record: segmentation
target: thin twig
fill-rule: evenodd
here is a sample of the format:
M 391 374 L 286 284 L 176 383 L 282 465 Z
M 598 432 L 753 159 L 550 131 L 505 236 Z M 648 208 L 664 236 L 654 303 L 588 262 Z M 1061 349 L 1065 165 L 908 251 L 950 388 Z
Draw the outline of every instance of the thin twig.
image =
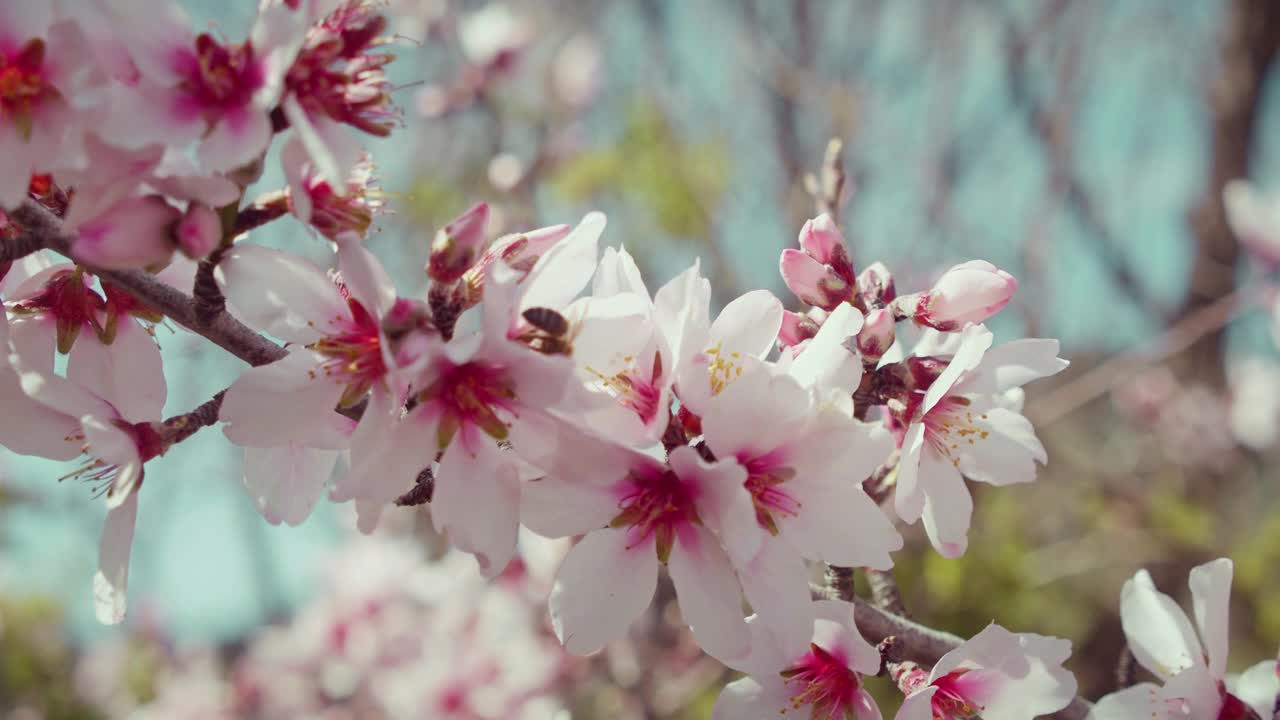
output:
M 839 223 L 846 177 L 843 160 L 843 142 L 838 138 L 832 138 L 828 143 L 819 177 L 810 174 L 805 177 L 806 189 L 813 195 L 816 209 L 819 214 L 827 213 L 838 226 Z

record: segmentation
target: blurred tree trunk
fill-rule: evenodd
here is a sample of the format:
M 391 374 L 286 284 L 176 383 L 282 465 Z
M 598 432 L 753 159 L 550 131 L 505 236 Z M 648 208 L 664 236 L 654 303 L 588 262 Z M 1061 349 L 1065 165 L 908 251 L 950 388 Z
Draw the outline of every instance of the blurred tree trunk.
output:
M 1197 240 L 1197 251 L 1187 297 L 1181 315 L 1191 314 L 1231 292 L 1240 248 L 1228 225 L 1220 196 L 1227 181 L 1248 176 L 1255 125 L 1261 111 L 1262 92 L 1268 69 L 1280 48 L 1280 0 L 1233 0 L 1224 13 L 1219 59 L 1206 89 L 1211 116 L 1211 154 L 1208 184 L 1200 202 L 1192 211 L 1190 218 Z M 1202 337 L 1188 352 L 1188 360 L 1197 379 L 1219 388 L 1225 383 L 1224 348 L 1224 330 L 1219 330 Z

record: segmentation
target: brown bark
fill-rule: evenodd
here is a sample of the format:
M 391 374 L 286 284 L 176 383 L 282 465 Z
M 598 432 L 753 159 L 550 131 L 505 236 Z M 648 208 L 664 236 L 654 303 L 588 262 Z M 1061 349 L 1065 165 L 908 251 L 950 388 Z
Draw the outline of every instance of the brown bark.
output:
M 1221 196 L 1223 187 L 1231 180 L 1248 176 L 1252 143 L 1261 106 L 1261 96 L 1267 71 L 1280 48 L 1280 4 L 1273 0 L 1234 0 L 1226 11 L 1221 34 L 1220 56 L 1207 87 L 1211 118 L 1211 156 L 1208 183 L 1200 203 L 1192 210 L 1190 218 L 1197 240 L 1196 257 L 1182 314 L 1191 314 L 1229 294 L 1234 288 L 1234 271 L 1241 251 L 1227 223 Z M 1222 386 L 1225 381 L 1223 350 L 1225 327 L 1204 335 L 1188 352 L 1190 368 L 1197 378 L 1214 386 Z

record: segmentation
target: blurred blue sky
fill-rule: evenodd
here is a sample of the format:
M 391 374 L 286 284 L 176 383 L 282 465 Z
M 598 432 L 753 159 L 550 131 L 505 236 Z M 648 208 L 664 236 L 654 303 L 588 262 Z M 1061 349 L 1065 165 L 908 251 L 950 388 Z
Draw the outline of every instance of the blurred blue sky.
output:
M 724 142 L 730 159 L 728 187 L 715 215 L 723 251 L 745 287 L 780 288 L 775 260 L 798 230 L 784 200 L 792 191 L 774 142 L 779 129 L 767 76 L 773 61 L 812 53 L 815 71 L 795 115 L 797 150 L 806 166 L 816 165 L 842 114 L 855 117 L 856 132 L 846 137 L 849 163 L 860 183 L 844 222 L 859 266 L 881 258 L 899 272 L 899 290 L 917 290 L 941 267 L 974 257 L 984 257 L 1020 275 L 1022 296 L 1044 312 L 1043 332 L 1064 337 L 1068 354 L 1085 348 L 1126 348 L 1159 330 L 1160 318 L 1116 297 L 1095 237 L 1045 196 L 1046 168 L 1043 149 L 1008 86 L 1007 17 L 1033 17 L 1042 3 L 833 2 L 812 4 L 816 33 L 804 51 L 783 3 L 757 3 L 768 39 L 752 38 L 734 1 L 614 3 L 565 21 L 596 24 L 604 57 L 604 86 L 583 120 L 589 148 L 614 142 L 636 98 L 656 99 L 684 137 Z M 1131 0 L 1121 3 L 1089 3 L 1088 17 L 1077 18 L 1074 51 L 1064 36 L 1035 38 L 1025 59 L 1032 93 L 1049 103 L 1056 88 L 1042 77 L 1068 52 L 1079 53 L 1081 72 L 1068 131 L 1079 176 L 1094 192 L 1101 218 L 1153 304 L 1171 310 L 1182 300 L 1193 250 L 1185 213 L 1202 191 L 1207 160 L 1204 78 L 1213 67 L 1213 49 L 1222 3 Z M 271 528 L 259 518 L 239 484 L 240 460 L 216 429 L 204 431 L 148 466 L 133 560 L 130 602 L 135 621 L 147 607 L 188 641 L 230 638 L 306 596 L 309 571 L 339 537 L 338 510 L 324 503 L 301 528 Z M 85 638 L 111 633 L 92 621 L 89 590 L 103 510 L 82 485 L 53 483 L 66 470 L 56 464 L 7 456 L 3 468 L 40 502 L 3 516 L 0 591 L 49 592 L 68 601 L 73 627 Z M 220 353 L 200 352 L 201 344 L 161 328 L 170 393 L 166 413 L 187 411 L 233 381 L 241 367 Z M 606 239 L 639 251 L 654 274 L 651 288 L 689 264 L 702 246 L 685 238 L 656 238 L 652 222 L 622 201 L 604 201 L 612 221 Z M 405 133 L 372 145 L 388 189 L 402 189 L 439 159 L 413 140 L 418 120 Z M 1257 150 L 1256 179 L 1280 183 L 1280 80 L 1272 72 Z M 256 3 L 187 0 L 200 23 L 215 22 L 229 38 L 242 37 Z M 253 241 L 297 250 L 323 262 L 326 250 L 287 219 L 253 235 Z M 927 212 L 945 142 L 952 141 L 964 170 L 950 187 L 942 219 Z M 383 257 L 419 258 L 431 230 L 387 232 L 370 242 Z M 437 52 L 398 47 L 397 80 L 407 82 L 437 75 Z M 538 198 L 546 222 L 572 222 L 585 210 L 543 191 Z M 1047 271 L 1036 286 L 1026 276 L 1026 237 L 1041 233 Z M 390 269 L 406 294 L 422 284 L 419 262 L 396 262 Z M 859 100 L 857 107 L 835 108 L 822 83 L 850 89 Z M 1007 337 L 1022 330 L 1014 314 L 997 324 Z M 261 187 L 281 186 L 274 162 Z

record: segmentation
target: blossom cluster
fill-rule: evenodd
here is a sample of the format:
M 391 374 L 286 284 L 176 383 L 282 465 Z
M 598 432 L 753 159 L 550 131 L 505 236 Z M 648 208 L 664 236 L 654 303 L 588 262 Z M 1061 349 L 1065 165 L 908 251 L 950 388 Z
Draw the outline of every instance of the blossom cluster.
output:
M 556 643 L 531 598 L 545 592 L 555 560 L 564 553 L 559 544 L 530 537 L 524 551 L 497 583 L 482 582 L 465 556 L 453 552 L 431 561 L 422 546 L 409 538 L 380 533 L 357 537 L 336 549 L 326 563 L 316 594 L 287 624 L 267 626 L 224 661 L 211 652 L 179 648 L 164 632 L 161 622 L 144 623 L 127 642 L 101 644 L 83 656 L 76 674 L 79 693 L 114 717 L 161 718 L 336 718 L 353 716 L 453 720 L 550 720 L 567 716 L 560 698 L 575 663 Z M 155 667 L 154 698 L 137 698 L 122 675 L 141 664 Z
M 591 654 L 619 637 L 651 606 L 663 567 L 675 589 L 682 619 L 704 652 L 749 675 L 724 691 L 718 717 L 879 717 L 861 677 L 881 672 L 884 659 L 858 632 L 850 599 L 814 601 L 809 578 L 819 565 L 889 571 L 904 541 L 897 524 L 921 524 L 935 550 L 949 559 L 965 554 L 974 507 L 967 480 L 1000 486 L 1033 481 L 1047 454 L 1022 410 L 1024 384 L 1064 370 L 1055 339 L 1025 339 L 999 344 L 984 323 L 1009 304 L 1018 285 L 1010 274 L 981 259 L 954 265 L 928 288 L 898 295 L 892 270 L 877 262 L 860 269 L 833 216 L 810 219 L 780 259 L 781 279 L 804 307 L 792 312 L 769 290 L 749 291 L 713 312 L 713 291 L 698 262 L 652 291 L 625 247 L 606 245 L 604 215 L 490 238 L 487 205 L 480 203 L 440 229 L 430 244 L 427 292 L 403 294 L 364 242 L 382 205 L 360 138 L 391 133 L 397 120 L 384 70 L 387 21 L 370 0 L 264 0 L 247 40 L 232 43 L 194 30 L 172 0 L 97 2 L 11 3 L 0 8 L 0 155 L 0 206 L 5 240 L 16 243 L 39 222 L 59 227 L 57 251 L 28 254 L 0 267 L 0 337 L 8 362 L 0 372 L 0 444 L 15 452 L 80 463 L 68 476 L 91 482 L 109 507 L 93 589 L 98 618 L 112 624 L 125 618 L 130 549 L 148 462 L 202 427 L 218 421 L 227 440 L 244 451 L 245 488 L 268 523 L 299 524 L 322 497 L 353 505 L 361 531 L 373 532 L 391 506 L 429 503 L 432 523 L 490 579 L 502 576 L 519 552 L 521 528 L 548 539 L 578 538 L 556 571 L 548 599 L 555 636 L 573 654 Z M 927 670 L 901 661 L 888 668 L 908 697 L 901 718 L 1029 717 L 1062 709 L 1075 694 L 1066 641 L 991 627 Z M 166 420 L 163 364 L 153 333 L 166 317 L 247 357 L 254 365 L 204 407 Z M 251 242 L 248 230 L 290 212 L 332 250 L 332 268 Z M 277 134 L 287 189 L 254 200 L 244 198 Z M 201 262 L 194 275 L 175 272 L 175 252 Z M 381 655 L 351 660 L 383 667 Z M 254 354 L 236 344 L 253 336 Z

